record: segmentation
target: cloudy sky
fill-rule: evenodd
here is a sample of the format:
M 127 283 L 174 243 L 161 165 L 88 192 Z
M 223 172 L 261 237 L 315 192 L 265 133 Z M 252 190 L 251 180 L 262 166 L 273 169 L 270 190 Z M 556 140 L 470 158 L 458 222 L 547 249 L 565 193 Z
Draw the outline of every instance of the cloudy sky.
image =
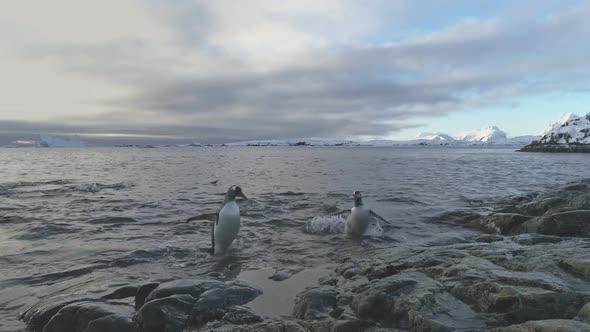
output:
M 513 136 L 538 133 L 566 111 L 583 114 L 590 111 L 590 1 L 550 0 L 495 1 L 481 0 L 414 1 L 378 0 L 194 0 L 178 1 L 156 0 L 0 0 L 0 136 L 12 138 L 39 133 L 76 133 L 121 139 L 141 137 L 189 139 L 204 142 L 220 142 L 253 139 L 307 137 L 408 139 L 423 131 L 456 133 L 492 124 L 497 125 Z

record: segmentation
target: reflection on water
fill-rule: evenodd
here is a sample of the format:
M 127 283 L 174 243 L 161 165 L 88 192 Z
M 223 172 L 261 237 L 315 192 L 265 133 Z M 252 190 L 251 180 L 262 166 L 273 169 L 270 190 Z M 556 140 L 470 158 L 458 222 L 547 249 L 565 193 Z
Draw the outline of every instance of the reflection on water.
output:
M 293 293 L 315 281 L 316 272 L 332 264 L 340 254 L 365 255 L 370 251 L 445 238 L 468 236 L 473 232 L 428 223 L 429 218 L 451 209 L 468 208 L 484 211 L 497 199 L 521 193 L 533 192 L 582 177 L 586 174 L 590 155 L 516 153 L 510 149 L 498 148 L 285 148 L 263 148 L 59 149 L 0 149 L 2 177 L 0 184 L 0 331 L 17 331 L 23 327 L 15 318 L 27 305 L 44 298 L 67 294 L 99 296 L 122 285 L 191 277 L 226 279 L 242 278 L 260 284 L 266 292 L 255 304 L 265 309 L 260 312 L 278 315 L 288 313 Z M 206 221 L 184 222 L 190 216 L 217 211 L 228 185 L 240 184 L 251 200 L 239 202 L 242 213 L 242 229 L 230 255 L 224 259 L 212 258 L 206 251 L 210 246 L 210 223 Z M 391 222 L 381 224 L 383 235 L 356 241 L 345 239 L 338 231 L 318 234 L 305 229 L 312 219 L 352 207 L 350 193 L 355 190 L 363 191 L 366 205 Z M 267 279 L 269 273 L 286 267 L 304 268 L 299 273 L 281 282 Z M 281 306 L 265 307 L 265 301 L 283 301 Z
M 296 295 L 308 287 L 316 285 L 320 278 L 329 275 L 332 270 L 327 265 L 320 268 L 309 268 L 296 273 L 285 281 L 277 281 L 270 279 L 276 272 L 271 269 L 263 269 L 246 271 L 238 275 L 237 279 L 247 282 L 264 290 L 264 293 L 246 306 L 251 308 L 256 312 L 264 313 L 271 317 L 278 317 L 290 315 L 292 311 Z

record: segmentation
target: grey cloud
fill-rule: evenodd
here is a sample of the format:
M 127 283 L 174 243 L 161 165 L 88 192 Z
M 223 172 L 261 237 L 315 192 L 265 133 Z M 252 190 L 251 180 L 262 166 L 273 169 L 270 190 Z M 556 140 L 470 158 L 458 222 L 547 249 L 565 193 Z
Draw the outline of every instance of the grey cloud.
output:
M 178 118 L 179 124 L 159 127 L 131 120 L 123 124 L 116 121 L 99 126 L 53 128 L 54 131 L 115 132 L 132 134 L 192 137 L 205 142 L 271 138 L 306 137 L 342 137 L 360 135 L 379 136 L 414 126 L 415 118 L 442 116 L 451 112 L 479 105 L 510 104 L 510 98 L 560 89 L 579 89 L 589 82 L 590 61 L 583 45 L 578 48 L 566 47 L 573 42 L 585 43 L 590 27 L 583 13 L 590 12 L 589 5 L 551 18 L 521 23 L 499 19 L 485 21 L 467 20 L 429 35 L 386 45 L 315 50 L 303 55 L 288 66 L 261 73 L 227 62 L 231 70 L 218 75 L 173 74 L 165 70 L 165 64 L 136 61 L 136 55 L 142 52 L 141 44 L 130 41 L 92 47 L 65 47 L 55 51 L 44 49 L 39 52 L 56 58 L 71 70 L 132 86 L 139 91 L 135 96 L 94 102 L 132 118 L 146 112 L 160 117 Z M 179 27 L 189 36 L 186 47 L 200 47 L 208 31 L 210 20 L 205 10 L 195 25 L 175 7 Z

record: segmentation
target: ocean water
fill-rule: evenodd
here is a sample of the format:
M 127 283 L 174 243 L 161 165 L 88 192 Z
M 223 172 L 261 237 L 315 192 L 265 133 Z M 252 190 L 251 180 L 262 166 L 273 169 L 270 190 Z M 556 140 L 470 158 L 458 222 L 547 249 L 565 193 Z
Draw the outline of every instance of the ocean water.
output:
M 499 199 L 518 194 L 543 190 L 588 176 L 589 155 L 517 153 L 511 148 L 420 147 L 388 148 L 268 147 L 204 148 L 175 148 L 1 149 L 0 155 L 0 331 L 20 331 L 24 328 L 17 316 L 29 306 L 45 298 L 79 296 L 99 297 L 120 286 L 191 277 L 204 277 L 225 280 L 238 278 L 257 284 L 267 292 L 252 305 L 267 315 L 288 315 L 295 294 L 329 272 L 339 255 L 366 255 L 377 248 L 407 246 L 442 238 L 474 235 L 473 231 L 428 223 L 430 219 L 446 211 L 465 208 L 486 211 Z M 239 202 L 242 213 L 242 228 L 231 253 L 226 258 L 213 258 L 207 252 L 210 246 L 210 223 L 206 221 L 184 223 L 188 217 L 218 210 L 228 186 L 241 185 L 249 200 Z M 345 239 L 340 232 L 342 221 L 328 215 L 352 206 L 352 192 L 356 190 L 362 191 L 367 205 L 389 221 L 380 223 L 363 241 Z M 283 281 L 267 279 L 278 271 L 291 271 L 292 277 Z

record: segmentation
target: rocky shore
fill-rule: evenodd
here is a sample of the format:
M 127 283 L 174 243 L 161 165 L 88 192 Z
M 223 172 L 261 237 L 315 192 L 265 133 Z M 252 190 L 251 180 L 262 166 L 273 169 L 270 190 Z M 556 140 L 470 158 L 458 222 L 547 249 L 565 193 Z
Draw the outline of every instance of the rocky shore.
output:
M 547 144 L 534 142 L 518 150 L 521 152 L 538 152 L 561 153 L 590 153 L 590 144 Z
M 542 331 L 590 331 L 590 179 L 552 191 L 514 197 L 498 203 L 494 210 L 484 215 L 469 210 L 448 212 L 430 221 L 455 227 L 467 227 L 479 230 L 481 234 L 471 237 L 444 238 L 417 246 L 397 246 L 374 250 L 363 256 L 336 256 L 337 266 L 331 275 L 320 279 L 317 285 L 302 292 L 297 296 L 290 317 L 270 318 L 249 308 L 247 304 L 261 294 L 262 290 L 243 282 L 189 279 L 131 285 L 116 290 L 100 298 L 63 297 L 35 304 L 20 316 L 30 331 L 58 332 L 247 331 L 301 332 L 306 331 L 350 331 L 379 332 L 412 331 L 428 332 L 465 331 L 525 332 Z

